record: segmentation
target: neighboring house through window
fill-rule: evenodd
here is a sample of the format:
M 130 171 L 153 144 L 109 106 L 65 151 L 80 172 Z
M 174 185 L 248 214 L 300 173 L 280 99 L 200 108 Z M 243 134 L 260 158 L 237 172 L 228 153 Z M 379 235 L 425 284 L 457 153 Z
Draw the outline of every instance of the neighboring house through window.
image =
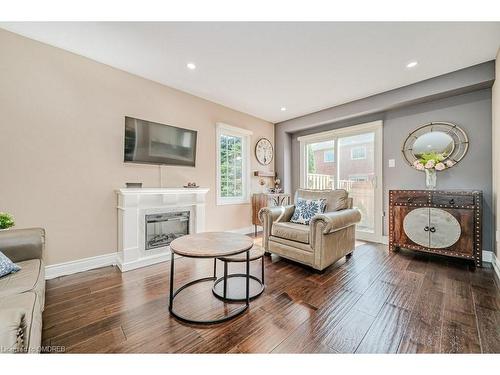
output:
M 335 155 L 334 150 L 328 150 L 324 151 L 324 162 L 327 163 L 334 162 L 335 160 Z
M 361 160 L 366 159 L 366 146 L 359 146 L 351 148 L 351 160 Z
M 217 205 L 230 204 L 240 204 L 249 202 L 250 162 L 250 143 L 252 132 L 225 124 L 218 123 L 216 127 L 217 149 Z

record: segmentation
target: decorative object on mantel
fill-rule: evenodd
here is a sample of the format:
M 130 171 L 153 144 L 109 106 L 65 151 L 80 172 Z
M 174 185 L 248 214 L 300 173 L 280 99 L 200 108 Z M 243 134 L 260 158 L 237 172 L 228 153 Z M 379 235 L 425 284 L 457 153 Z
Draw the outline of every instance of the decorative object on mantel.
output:
M 482 191 L 437 191 L 415 190 L 390 190 L 389 195 L 389 247 L 391 251 L 404 248 L 447 256 L 472 260 L 476 266 L 482 267 Z
M 262 193 L 264 193 L 266 188 L 266 183 L 264 179 L 262 178 L 260 178 L 258 182 L 259 185 Z
M 255 155 L 258 162 L 262 165 L 266 165 L 270 164 L 273 159 L 273 157 L 274 153 L 272 144 L 269 140 L 265 138 L 261 138 L 256 144 L 255 149 Z
M 255 235 L 257 235 L 257 227 L 262 225 L 258 216 L 260 209 L 264 207 L 270 207 L 288 205 L 290 204 L 290 195 L 283 193 L 271 193 L 273 192 L 268 193 L 252 194 L 252 223 L 254 226 L 255 231 Z
M 14 218 L 9 214 L 4 212 L 0 212 L 0 230 L 7 229 L 13 227 L 15 224 Z
M 280 189 L 280 187 L 281 181 L 277 176 L 274 181 L 275 189 L 278 193 Z
M 182 186 L 185 188 L 199 188 L 200 186 L 195 183 L 197 182 L 188 182 L 187 185 Z
M 142 183 L 138 182 L 126 182 L 126 188 L 142 188 Z
M 254 171 L 253 174 L 256 177 L 275 177 L 275 172 L 271 171 Z
M 454 124 L 446 122 L 432 122 L 419 127 L 410 133 L 404 142 L 402 149 L 402 153 L 405 159 L 410 166 L 420 171 L 424 171 L 426 175 L 426 185 L 427 189 L 432 190 L 436 188 L 437 176 L 436 172 L 445 170 L 454 166 L 464 157 L 468 149 L 469 143 L 467 135 L 461 128 Z

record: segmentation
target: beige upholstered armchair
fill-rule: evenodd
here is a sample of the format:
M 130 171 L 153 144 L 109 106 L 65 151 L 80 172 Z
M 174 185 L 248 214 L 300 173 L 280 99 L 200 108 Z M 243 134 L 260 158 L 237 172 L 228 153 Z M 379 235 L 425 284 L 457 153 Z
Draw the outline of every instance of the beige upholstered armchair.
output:
M 317 270 L 323 270 L 344 256 L 352 253 L 355 247 L 355 225 L 361 221 L 360 211 L 352 206 L 352 198 L 348 197 L 347 191 L 341 189 L 337 190 L 298 190 L 295 195 L 295 203 L 297 198 L 308 199 L 326 199 L 326 208 L 324 213 L 316 215 L 312 218 L 309 225 L 298 224 L 289 222 L 295 210 L 295 205 L 262 208 L 259 213 L 259 218 L 263 225 L 263 246 L 268 253 L 275 253 L 285 258 L 305 264 Z

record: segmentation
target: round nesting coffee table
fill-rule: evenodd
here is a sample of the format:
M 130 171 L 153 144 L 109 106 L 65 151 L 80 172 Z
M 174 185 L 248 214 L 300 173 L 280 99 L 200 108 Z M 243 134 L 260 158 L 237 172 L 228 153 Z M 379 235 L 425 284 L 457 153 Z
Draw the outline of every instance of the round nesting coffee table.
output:
M 234 302 L 240 302 L 245 301 L 246 298 L 244 286 L 246 282 L 247 275 L 242 273 L 228 273 L 228 264 L 246 262 L 247 256 L 244 252 L 236 255 L 223 257 L 214 259 L 214 276 L 216 276 L 216 264 L 217 260 L 223 262 L 224 270 L 224 275 L 221 277 L 215 280 L 212 290 L 215 296 L 223 301 Z M 252 248 L 246 253 L 249 253 L 249 262 L 261 259 L 261 277 L 260 279 L 250 274 L 250 298 L 251 300 L 261 295 L 264 290 L 264 250 L 261 246 L 254 244 Z
M 250 295 L 250 250 L 254 245 L 252 239 L 244 235 L 234 233 L 222 232 L 207 232 L 183 236 L 170 243 L 171 253 L 170 290 L 169 299 L 169 310 L 172 315 L 183 322 L 199 324 L 209 324 L 220 323 L 231 319 L 243 313 L 249 307 Z M 221 258 L 235 255 L 245 253 L 246 273 L 246 284 L 245 304 L 222 318 L 211 320 L 193 320 L 176 313 L 173 306 L 175 297 L 183 290 L 195 284 L 203 282 L 216 280 L 216 276 L 205 277 L 188 282 L 174 291 L 174 272 L 175 254 L 185 257 L 194 258 Z

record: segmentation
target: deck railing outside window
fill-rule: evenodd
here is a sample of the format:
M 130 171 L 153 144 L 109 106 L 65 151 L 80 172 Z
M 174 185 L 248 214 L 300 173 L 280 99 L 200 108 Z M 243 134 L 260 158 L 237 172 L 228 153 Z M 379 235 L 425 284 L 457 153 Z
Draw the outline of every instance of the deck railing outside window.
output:
M 365 230 L 370 231 L 374 225 L 373 221 L 375 219 L 366 213 L 368 212 L 372 212 L 374 201 L 373 181 L 338 180 L 338 185 L 336 188 L 335 183 L 334 176 L 321 174 L 313 174 L 309 173 L 307 176 L 307 189 L 344 189 L 349 192 L 349 196 L 353 198 L 353 202 L 355 207 L 359 208 L 362 214 L 362 219 L 358 226 L 358 230 Z

